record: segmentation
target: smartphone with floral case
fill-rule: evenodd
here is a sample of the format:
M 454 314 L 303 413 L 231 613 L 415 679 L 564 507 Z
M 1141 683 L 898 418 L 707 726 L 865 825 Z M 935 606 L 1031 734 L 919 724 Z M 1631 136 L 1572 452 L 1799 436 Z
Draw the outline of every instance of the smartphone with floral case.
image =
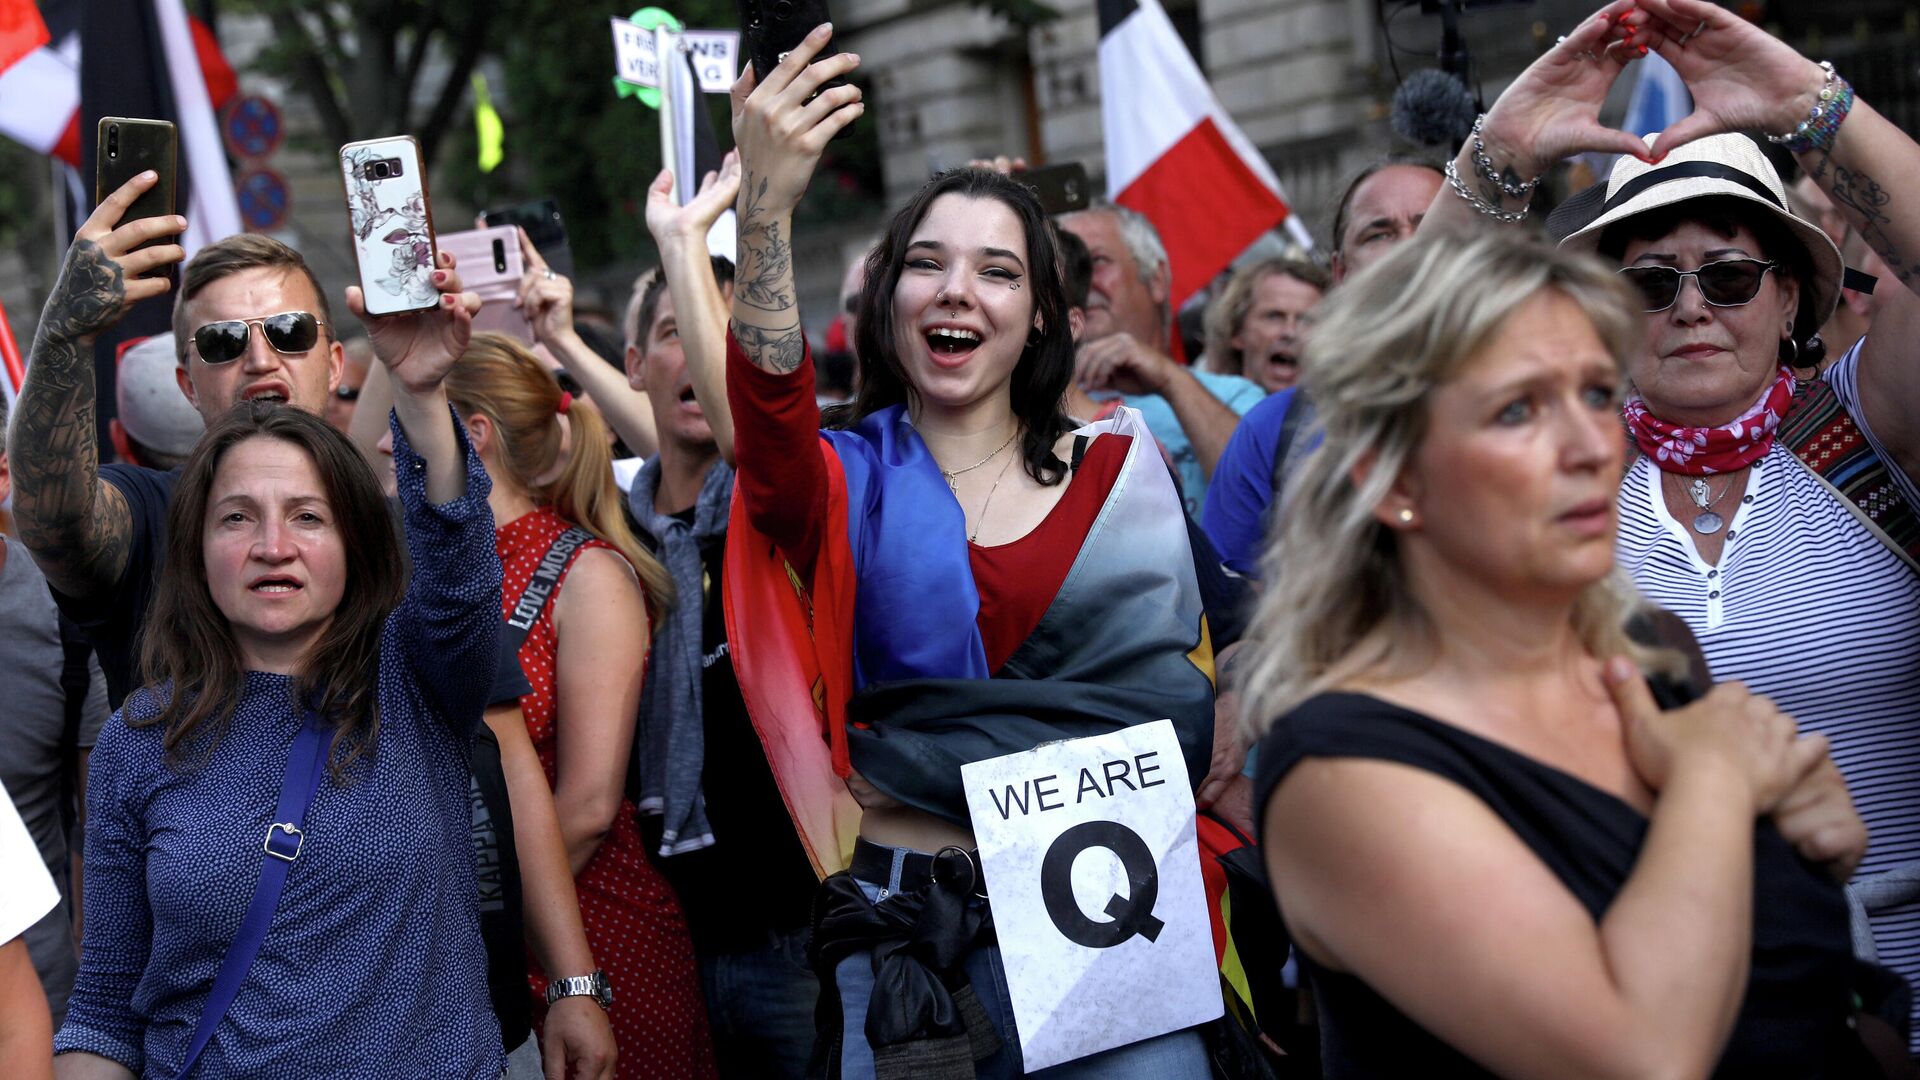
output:
M 431 220 L 430 203 L 418 142 L 411 136 L 395 136 L 349 143 L 340 149 L 340 160 L 360 281 L 367 314 L 379 316 L 432 309 L 440 300 L 431 280 L 437 251 Z

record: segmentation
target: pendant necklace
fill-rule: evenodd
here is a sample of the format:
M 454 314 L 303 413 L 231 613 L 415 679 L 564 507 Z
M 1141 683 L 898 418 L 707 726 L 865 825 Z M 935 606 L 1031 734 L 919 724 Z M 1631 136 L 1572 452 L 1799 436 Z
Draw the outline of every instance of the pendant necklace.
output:
M 1018 434 L 1018 426 L 1003 444 L 990 454 L 969 466 L 959 469 L 950 471 L 942 468 L 941 472 L 953 493 L 957 498 L 957 477 L 985 465 L 996 457 L 1009 446 Z
M 992 499 L 1000 483 L 1004 478 L 1014 459 L 1010 457 L 990 488 L 976 519 L 974 526 L 968 538 L 968 543 L 972 544 L 976 541 Z
M 1697 534 L 1710 535 L 1719 532 L 1724 525 L 1724 520 L 1714 509 L 1731 490 L 1735 480 L 1730 477 L 1718 496 L 1710 498 L 1710 486 L 1704 478 L 1695 477 L 1686 486 L 1687 493 L 1700 512 L 1692 520 L 1692 527 Z

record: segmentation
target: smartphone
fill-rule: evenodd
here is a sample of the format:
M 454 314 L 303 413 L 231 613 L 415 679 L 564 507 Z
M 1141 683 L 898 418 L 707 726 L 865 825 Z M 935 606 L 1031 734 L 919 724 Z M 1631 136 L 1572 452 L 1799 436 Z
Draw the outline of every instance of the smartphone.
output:
M 522 311 L 514 306 L 525 270 L 516 227 L 500 226 L 445 234 L 437 237 L 437 249 L 452 255 L 464 288 L 481 296 L 483 306 L 472 322 L 476 331 L 494 331 L 510 335 L 529 345 L 535 343 L 532 327 Z
M 487 226 L 518 226 L 526 232 L 535 249 L 556 273 L 570 278 L 574 276 L 568 237 L 556 200 L 545 198 L 487 211 L 481 216 Z
M 1045 213 L 1049 215 L 1059 215 L 1086 209 L 1090 199 L 1090 187 L 1085 166 L 1077 161 L 1062 164 L 1042 166 L 1013 174 L 1013 178 L 1034 190 Z
M 431 281 L 437 250 L 431 222 L 431 205 L 417 140 L 410 136 L 395 136 L 349 143 L 340 149 L 339 156 L 359 277 L 367 314 L 379 316 L 432 309 L 439 303 L 439 293 Z
M 158 182 L 137 198 L 121 219 L 120 224 L 142 219 L 172 215 L 176 212 L 177 138 L 175 125 L 170 121 L 116 117 L 101 117 L 97 125 L 95 204 L 101 202 L 133 177 L 150 169 L 158 174 Z M 168 236 L 145 241 L 140 247 L 177 242 L 177 237 Z
M 753 63 L 757 79 L 763 81 L 772 70 L 818 26 L 831 21 L 827 0 L 736 0 L 744 50 Z M 815 59 L 815 63 L 837 54 L 838 48 L 830 41 Z M 821 90 L 844 84 L 844 80 L 835 79 L 822 86 Z

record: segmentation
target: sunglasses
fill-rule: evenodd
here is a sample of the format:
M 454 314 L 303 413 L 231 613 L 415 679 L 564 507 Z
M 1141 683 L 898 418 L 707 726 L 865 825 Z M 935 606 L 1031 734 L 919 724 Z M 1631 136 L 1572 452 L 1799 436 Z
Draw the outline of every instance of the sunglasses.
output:
M 318 340 L 320 329 L 325 325 L 311 312 L 292 311 L 249 320 L 223 320 L 206 324 L 193 331 L 192 340 L 202 361 L 211 365 L 228 363 L 244 355 L 248 347 L 253 325 L 258 325 L 267 344 L 281 354 L 302 354 L 312 349 Z
M 1777 268 L 1777 262 L 1749 259 L 1734 259 L 1708 263 L 1693 271 L 1683 271 L 1667 266 L 1636 266 L 1624 268 L 1617 272 L 1637 287 L 1644 299 L 1646 312 L 1664 311 L 1676 303 L 1683 279 L 1693 277 L 1707 304 L 1719 307 L 1743 306 L 1756 297 L 1766 273 Z

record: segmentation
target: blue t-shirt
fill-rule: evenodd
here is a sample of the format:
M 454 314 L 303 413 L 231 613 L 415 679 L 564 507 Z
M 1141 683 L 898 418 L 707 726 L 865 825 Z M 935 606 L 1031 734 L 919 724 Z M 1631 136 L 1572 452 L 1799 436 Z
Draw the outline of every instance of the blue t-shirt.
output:
M 1215 546 L 1224 564 L 1234 572 L 1257 579 L 1260 575 L 1259 561 L 1264 548 L 1270 506 L 1273 496 L 1273 477 L 1278 440 L 1296 389 L 1288 388 L 1271 395 L 1246 412 L 1223 452 L 1207 494 L 1201 517 L 1202 527 Z
M 1126 405 L 1140 410 L 1149 430 L 1161 444 L 1174 464 L 1188 514 L 1198 515 L 1207 493 L 1208 481 L 1189 439 L 1170 404 L 1160 395 L 1128 395 L 1123 398 Z M 1265 397 L 1265 391 L 1257 383 L 1240 376 L 1218 374 L 1193 368 L 1190 373 L 1214 396 L 1238 415 L 1244 415 Z

